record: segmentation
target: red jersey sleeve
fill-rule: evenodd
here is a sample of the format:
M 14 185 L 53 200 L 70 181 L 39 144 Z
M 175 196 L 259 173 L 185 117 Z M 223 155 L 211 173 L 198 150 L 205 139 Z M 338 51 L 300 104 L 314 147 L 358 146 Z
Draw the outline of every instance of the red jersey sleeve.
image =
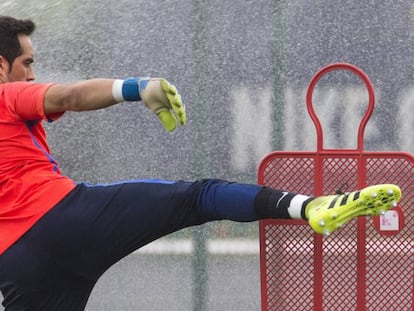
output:
M 1 86 L 5 103 L 8 109 L 16 118 L 24 120 L 43 120 L 47 119 L 51 120 L 55 120 L 60 117 L 63 113 L 55 114 L 46 117 L 44 110 L 44 97 L 47 89 L 55 84 L 49 83 L 16 82 L 6 83 Z

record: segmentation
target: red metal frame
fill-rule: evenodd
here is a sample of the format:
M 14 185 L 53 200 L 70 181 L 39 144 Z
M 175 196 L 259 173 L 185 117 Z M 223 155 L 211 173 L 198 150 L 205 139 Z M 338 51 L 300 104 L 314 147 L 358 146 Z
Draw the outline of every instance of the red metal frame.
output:
M 307 108 L 317 132 L 317 152 L 271 152 L 261 162 L 258 169 L 258 182 L 269 187 L 285 189 L 311 195 L 322 195 L 337 189 L 339 179 L 349 180 L 352 188 L 364 188 L 367 184 L 391 182 L 399 184 L 403 192 L 403 198 L 400 205 L 406 214 L 406 225 L 400 233 L 386 239 L 371 226 L 371 220 L 362 217 L 350 223 L 333 236 L 326 239 L 312 232 L 303 220 L 268 220 L 260 221 L 261 292 L 263 311 L 296 309 L 305 310 L 374 310 L 380 308 L 375 304 L 381 304 L 381 310 L 414 309 L 413 298 L 414 282 L 412 268 L 412 253 L 412 232 L 410 228 L 414 221 L 410 207 L 414 204 L 414 156 L 408 153 L 398 152 L 363 152 L 364 133 L 366 125 L 374 109 L 375 98 L 374 89 L 367 75 L 356 66 L 345 63 L 335 63 L 322 68 L 312 78 L 307 91 L 306 98 Z M 348 70 L 355 74 L 362 80 L 368 91 L 368 107 L 358 129 L 357 149 L 325 149 L 323 145 L 323 133 L 321 124 L 313 108 L 312 95 L 315 87 L 321 77 L 333 70 Z M 387 249 L 396 256 L 395 263 L 388 257 Z M 385 298 L 377 297 L 377 291 L 386 294 Z M 339 286 L 335 279 L 345 279 Z M 399 276 L 404 276 L 404 282 L 400 282 Z M 397 303 L 394 296 L 399 295 L 400 299 Z

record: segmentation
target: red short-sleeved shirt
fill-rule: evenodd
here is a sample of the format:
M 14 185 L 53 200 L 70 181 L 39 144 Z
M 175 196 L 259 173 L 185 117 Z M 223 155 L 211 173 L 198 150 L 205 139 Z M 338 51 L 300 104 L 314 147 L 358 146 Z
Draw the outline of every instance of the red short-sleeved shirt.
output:
M 44 112 L 44 96 L 47 90 L 52 84 L 40 84 L 24 82 L 15 82 L 11 83 L 0 84 L 0 255 L 27 231 L 47 212 L 75 187 L 75 182 L 69 178 L 62 175 L 54 158 L 50 155 L 50 151 L 46 141 L 46 134 L 41 121 L 48 119 L 53 120 L 59 118 L 60 114 L 52 116 L 46 116 Z

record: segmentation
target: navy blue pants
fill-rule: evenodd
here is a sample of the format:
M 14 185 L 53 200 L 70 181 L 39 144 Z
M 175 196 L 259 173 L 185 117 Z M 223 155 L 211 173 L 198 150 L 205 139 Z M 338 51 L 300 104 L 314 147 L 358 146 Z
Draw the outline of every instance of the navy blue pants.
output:
M 90 294 L 99 277 L 112 265 L 125 256 L 156 239 L 183 228 L 215 220 L 227 219 L 242 222 L 254 221 L 259 219 L 253 205 L 260 186 L 231 183 L 218 180 L 202 180 L 194 182 L 174 182 L 149 180 L 129 182 L 120 184 L 91 186 L 80 184 L 31 228 L 26 234 L 0 256 L 0 289 L 4 297 L 3 304 L 7 311 L 77 311 L 84 310 Z

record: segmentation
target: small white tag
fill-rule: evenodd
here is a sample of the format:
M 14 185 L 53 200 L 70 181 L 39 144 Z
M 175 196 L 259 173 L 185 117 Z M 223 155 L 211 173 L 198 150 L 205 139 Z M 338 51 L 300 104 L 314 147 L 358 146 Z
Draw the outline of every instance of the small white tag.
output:
M 380 215 L 380 231 L 398 231 L 399 229 L 399 216 L 397 211 L 393 210 L 388 210 L 390 211 L 386 211 L 384 215 Z

